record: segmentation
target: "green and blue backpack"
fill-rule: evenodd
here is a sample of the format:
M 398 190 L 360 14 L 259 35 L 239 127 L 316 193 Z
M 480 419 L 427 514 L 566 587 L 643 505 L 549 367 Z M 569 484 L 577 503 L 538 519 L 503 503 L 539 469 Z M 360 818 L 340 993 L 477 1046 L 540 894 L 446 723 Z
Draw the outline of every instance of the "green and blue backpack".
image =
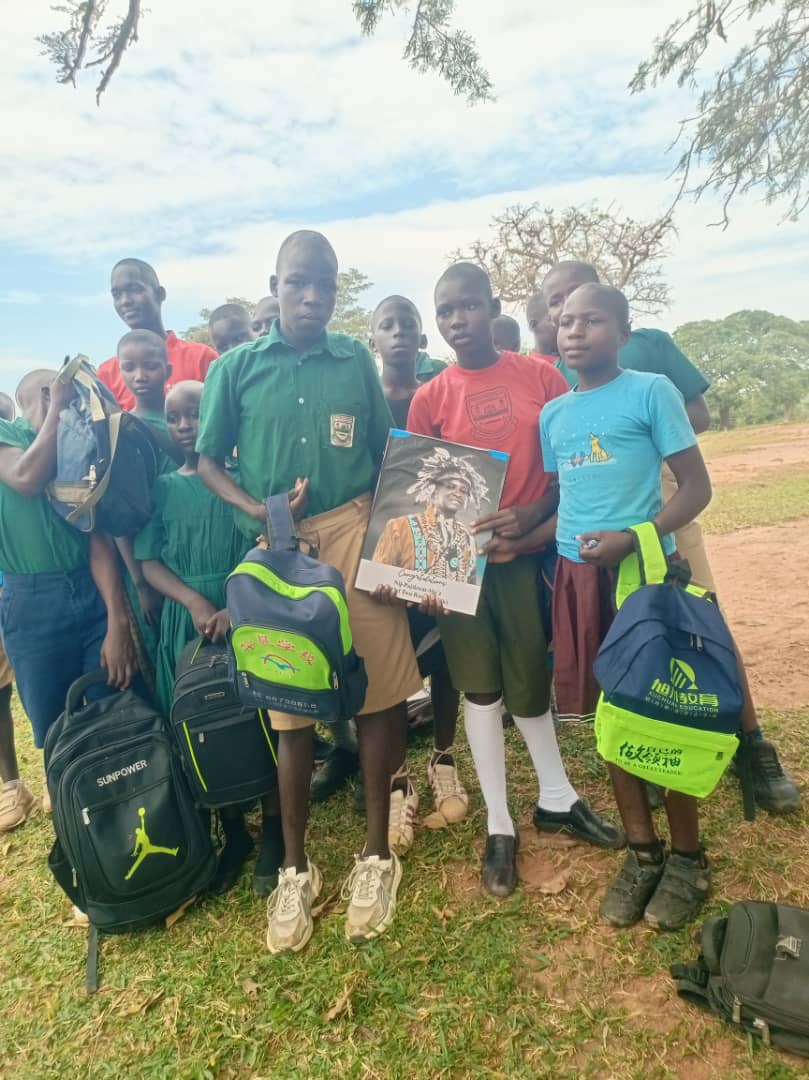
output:
M 343 578 L 338 570 L 300 552 L 286 493 L 267 499 L 269 548 L 253 548 L 229 576 L 226 586 L 226 600 L 231 622 L 229 637 L 232 668 L 242 703 L 253 708 L 274 710 L 308 717 L 325 724 L 349 719 L 361 710 L 368 685 L 364 663 L 354 649 Z
M 732 637 L 712 594 L 697 586 L 669 565 L 653 522 L 632 527 L 636 550 L 620 564 L 616 589 L 616 617 L 602 645 L 593 668 L 602 690 L 594 719 L 600 756 L 628 772 L 668 789 L 703 798 L 713 791 L 732 759 L 739 744 L 738 736 L 744 697 Z

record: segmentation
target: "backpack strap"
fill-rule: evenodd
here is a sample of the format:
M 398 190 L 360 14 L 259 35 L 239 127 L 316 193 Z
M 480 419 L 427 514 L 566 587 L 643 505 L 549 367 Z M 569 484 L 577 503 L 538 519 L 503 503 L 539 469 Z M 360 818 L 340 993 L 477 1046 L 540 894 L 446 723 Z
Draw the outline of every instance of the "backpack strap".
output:
M 670 966 L 670 972 L 675 982 L 678 995 L 688 1001 L 711 1012 L 712 1008 L 708 992 L 709 974 L 706 968 L 699 962 L 695 964 L 675 964 Z
M 85 986 L 88 993 L 95 993 L 99 990 L 98 970 L 99 948 L 99 935 L 97 927 L 91 923 L 88 929 L 87 944 L 87 957 Z
M 298 541 L 295 529 L 295 524 L 289 506 L 289 498 L 286 492 L 268 497 L 265 503 L 267 513 L 268 529 L 268 544 L 269 550 L 298 550 Z
M 634 551 L 621 561 L 619 567 L 615 597 L 616 609 L 620 608 L 629 595 L 643 585 L 664 583 L 668 574 L 668 564 L 657 529 L 653 523 L 649 521 L 624 530 L 633 536 Z
M 91 491 L 75 509 L 68 514 L 66 519 L 69 524 L 74 524 L 78 519 L 94 510 L 97 505 L 106 493 L 111 478 L 112 470 L 111 464 Z M 110 463 L 116 452 L 122 418 L 123 413 L 119 412 L 109 416 L 108 421 L 110 440 Z M 95 393 L 91 393 L 91 411 L 93 420 L 104 419 L 106 415 L 101 404 L 100 399 Z M 83 489 L 77 489 L 75 498 L 69 498 L 70 492 L 65 485 L 59 485 L 58 490 L 61 497 L 68 501 L 78 501 L 82 497 Z M 101 410 L 100 415 L 96 415 L 95 408 Z

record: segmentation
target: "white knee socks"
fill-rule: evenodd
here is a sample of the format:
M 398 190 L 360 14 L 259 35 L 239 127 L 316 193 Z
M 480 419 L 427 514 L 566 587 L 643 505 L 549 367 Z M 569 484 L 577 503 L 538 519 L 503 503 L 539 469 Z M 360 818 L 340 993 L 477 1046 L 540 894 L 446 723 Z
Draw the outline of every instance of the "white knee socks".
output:
M 539 795 L 538 804 L 542 809 L 554 812 L 567 812 L 579 797 L 569 780 L 561 758 L 551 712 L 549 711 L 541 716 L 527 718 L 514 715 L 514 722 L 521 733 L 526 744 L 538 778 L 539 786 Z
M 502 698 L 490 705 L 477 705 L 464 698 L 464 719 L 467 738 L 475 765 L 488 816 L 487 831 L 489 835 L 514 835 L 514 827 L 508 807 L 507 796 L 504 738 L 502 724 Z

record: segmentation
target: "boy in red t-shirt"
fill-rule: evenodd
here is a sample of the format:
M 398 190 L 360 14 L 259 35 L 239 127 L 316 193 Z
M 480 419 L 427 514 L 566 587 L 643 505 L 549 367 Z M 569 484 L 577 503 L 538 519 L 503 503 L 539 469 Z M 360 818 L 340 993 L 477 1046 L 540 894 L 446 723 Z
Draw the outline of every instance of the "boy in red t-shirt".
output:
M 525 554 L 498 563 L 498 541 L 520 537 L 547 521 L 549 541 L 553 539 L 558 490 L 543 473 L 539 436 L 539 414 L 546 402 L 566 392 L 565 380 L 549 365 L 540 364 L 520 354 L 495 350 L 491 321 L 501 311 L 485 271 L 471 263 L 457 263 L 441 276 L 435 290 L 436 320 L 443 337 L 456 352 L 457 362 L 416 392 L 408 417 L 409 431 L 510 454 L 500 510 L 475 524 L 476 531 L 495 530 L 487 549 L 490 556 L 476 616 L 445 614 L 434 599 L 424 605 L 440 615 L 441 632 L 454 686 L 464 692 L 464 717 L 467 736 L 488 812 L 487 839 L 482 870 L 482 886 L 492 895 L 505 896 L 515 889 L 517 833 L 508 807 L 504 741 L 501 717 L 504 702 L 526 742 L 540 784 L 540 796 L 532 819 L 540 831 L 564 832 L 601 847 L 622 847 L 624 834 L 595 815 L 570 784 L 558 748 L 550 706 L 550 689 L 545 640 L 537 588 L 537 555 Z

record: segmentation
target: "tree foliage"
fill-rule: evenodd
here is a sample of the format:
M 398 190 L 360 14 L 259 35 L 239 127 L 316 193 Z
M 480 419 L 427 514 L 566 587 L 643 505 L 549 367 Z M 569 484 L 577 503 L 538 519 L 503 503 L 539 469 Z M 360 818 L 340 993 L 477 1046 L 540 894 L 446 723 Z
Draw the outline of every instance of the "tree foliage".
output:
M 706 399 L 719 426 L 725 429 L 740 423 L 760 423 L 780 419 L 792 419 L 801 402 L 809 393 L 809 323 L 798 322 L 763 311 L 744 310 L 720 320 L 708 320 L 686 323 L 675 331 L 674 338 L 680 348 L 711 382 Z
M 574 259 L 593 263 L 603 281 L 625 291 L 633 312 L 639 315 L 658 314 L 670 301 L 669 288 L 663 277 L 661 262 L 668 252 L 668 243 L 675 231 L 670 213 L 648 222 L 625 217 L 615 204 L 603 209 L 594 204 L 569 207 L 557 210 L 534 203 L 508 207 L 492 219 L 490 237 L 473 242 L 468 251 L 456 251 L 452 257 L 472 260 L 487 269 L 496 292 L 506 304 L 522 304 L 540 288 L 542 280 L 552 265 L 564 259 Z
M 747 40 L 700 92 L 695 113 L 681 122 L 679 140 L 684 148 L 674 171 L 681 181 L 677 199 L 687 192 L 697 198 L 711 190 L 723 199 L 722 225 L 728 225 L 730 204 L 736 195 L 751 191 L 762 192 L 767 202 L 786 201 L 788 218 L 796 219 L 809 203 L 809 0 L 701 0 L 684 16 L 674 21 L 655 43 L 651 56 L 639 67 L 629 87 L 637 93 L 671 78 L 696 91 L 700 85 L 700 63 L 713 43 L 747 36 Z M 693 172 L 703 168 L 696 183 L 691 186 Z

